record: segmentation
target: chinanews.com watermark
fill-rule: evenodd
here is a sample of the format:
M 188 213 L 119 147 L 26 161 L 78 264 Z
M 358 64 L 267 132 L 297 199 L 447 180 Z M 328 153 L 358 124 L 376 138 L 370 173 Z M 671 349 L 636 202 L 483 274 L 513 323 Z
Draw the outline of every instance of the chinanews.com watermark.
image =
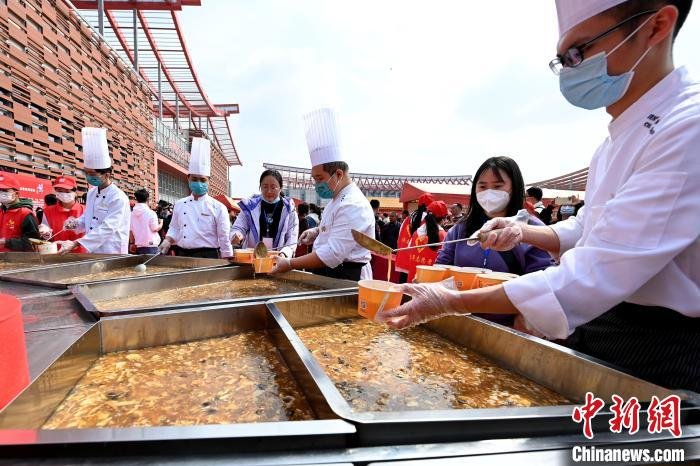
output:
M 676 449 L 667 448 L 661 449 L 631 448 L 621 448 L 607 447 L 603 448 L 592 446 L 576 446 L 572 448 L 572 461 L 578 463 L 592 462 L 601 463 L 612 463 L 616 462 L 625 463 L 637 463 L 644 462 L 655 463 L 681 462 L 685 461 L 685 452 L 682 448 Z
M 634 448 L 610 446 L 575 445 L 571 451 L 571 460 L 575 463 L 668 463 L 685 461 L 685 450 L 681 448 Z M 663 399 L 653 396 L 646 411 L 647 424 L 646 431 L 650 434 L 670 433 L 674 439 L 682 437 L 681 414 L 680 409 L 681 401 L 678 395 L 670 395 Z M 614 415 L 608 422 L 610 432 L 615 433 L 627 432 L 631 436 L 640 432 L 640 421 L 641 405 L 637 398 L 632 397 L 626 401 L 618 395 L 613 395 L 609 411 Z M 572 413 L 572 420 L 582 425 L 582 433 L 589 441 L 594 438 L 592 420 L 605 406 L 605 402 L 588 391 L 583 405 L 575 407 Z

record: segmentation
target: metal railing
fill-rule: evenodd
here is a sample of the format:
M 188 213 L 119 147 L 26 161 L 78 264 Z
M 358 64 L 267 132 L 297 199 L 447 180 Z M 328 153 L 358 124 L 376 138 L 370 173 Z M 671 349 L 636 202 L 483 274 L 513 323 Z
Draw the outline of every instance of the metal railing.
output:
M 154 130 L 153 134 L 156 150 L 183 168 L 187 169 L 189 161 L 189 147 L 188 139 L 184 137 L 181 133 L 168 126 L 158 118 L 153 119 Z

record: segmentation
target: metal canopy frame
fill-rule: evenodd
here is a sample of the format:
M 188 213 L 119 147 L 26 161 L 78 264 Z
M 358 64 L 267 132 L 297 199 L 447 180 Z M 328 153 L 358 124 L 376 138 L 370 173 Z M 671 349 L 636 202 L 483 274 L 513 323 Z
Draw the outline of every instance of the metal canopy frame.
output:
M 239 104 L 213 104 L 203 90 L 184 40 L 177 13 L 184 6 L 200 6 L 201 0 L 143 0 L 117 1 L 104 0 L 100 1 L 77 1 L 73 3 L 85 20 L 95 28 L 99 28 L 101 17 L 98 4 L 104 3 L 104 15 L 107 20 L 103 25 L 103 39 L 127 62 L 132 63 L 137 72 L 148 83 L 154 97 L 153 114 L 162 119 L 171 119 L 176 126 L 181 127 L 180 122 L 187 121 L 187 128 L 200 131 L 216 144 L 230 165 L 241 165 L 227 117 L 239 113 Z
M 542 188 L 565 190 L 584 191 L 587 189 L 586 188 L 589 168 L 584 168 L 568 174 L 563 175 L 550 179 L 532 183 L 529 183 L 528 186 L 536 186 Z
M 470 184 L 472 179 L 472 175 L 436 176 L 391 175 L 356 173 L 352 172 L 352 176 L 353 180 L 361 190 L 388 191 L 401 191 L 405 182 L 424 183 L 432 183 L 452 185 L 462 185 L 466 186 Z M 285 187 L 291 189 L 313 189 L 314 185 L 311 175 L 311 170 L 307 168 L 295 167 L 267 163 L 263 163 L 264 168 L 269 169 L 276 170 L 280 172 L 285 183 Z

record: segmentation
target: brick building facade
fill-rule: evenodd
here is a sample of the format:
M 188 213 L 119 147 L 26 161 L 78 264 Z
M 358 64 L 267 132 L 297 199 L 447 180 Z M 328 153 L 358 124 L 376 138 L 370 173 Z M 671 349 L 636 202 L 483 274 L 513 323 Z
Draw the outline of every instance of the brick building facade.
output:
M 185 186 L 187 147 L 183 147 L 179 159 L 169 152 L 156 149 L 155 126 L 159 123 L 154 117 L 152 91 L 146 83 L 106 45 L 69 5 L 61 0 L 0 0 L 0 161 L 0 170 L 31 174 L 39 178 L 52 178 L 60 174 L 76 176 L 82 193 L 88 188 L 83 173 L 81 128 L 85 126 L 106 126 L 115 176 L 121 189 L 131 195 L 136 188 L 145 187 L 152 193 L 158 193 L 159 170 L 164 170 L 180 189 Z M 228 193 L 228 162 L 213 144 L 211 194 Z

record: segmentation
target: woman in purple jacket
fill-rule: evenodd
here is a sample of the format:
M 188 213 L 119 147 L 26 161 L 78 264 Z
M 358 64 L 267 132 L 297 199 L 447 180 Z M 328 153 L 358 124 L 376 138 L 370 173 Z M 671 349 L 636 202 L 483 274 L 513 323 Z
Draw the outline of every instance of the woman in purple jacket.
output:
M 514 216 L 524 205 L 525 188 L 521 172 L 516 162 L 512 158 L 500 156 L 487 159 L 476 172 L 472 186 L 468 213 L 449 230 L 446 241 L 470 237 L 475 232 L 481 228 L 485 222 L 492 218 L 499 217 Z M 456 265 L 462 267 L 481 267 L 499 272 L 507 272 L 521 275 L 546 268 L 554 264 L 551 256 L 543 250 L 522 243 L 509 251 L 498 251 L 484 250 L 477 244 L 470 246 L 465 242 L 445 244 L 439 252 L 436 264 Z M 506 314 L 477 314 L 500 324 L 512 326 L 514 317 Z M 535 225 L 543 224 L 536 216 L 530 216 L 529 223 Z

